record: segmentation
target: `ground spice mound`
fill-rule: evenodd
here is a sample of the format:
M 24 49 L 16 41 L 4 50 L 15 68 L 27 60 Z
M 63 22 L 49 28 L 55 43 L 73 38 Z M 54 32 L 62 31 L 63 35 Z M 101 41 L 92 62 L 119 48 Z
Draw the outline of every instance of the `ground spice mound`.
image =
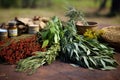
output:
M 34 55 L 33 52 L 38 51 L 45 51 L 45 47 L 44 50 L 42 47 L 41 49 L 41 44 L 39 43 L 37 43 L 36 38 L 36 36 L 31 36 L 33 37 L 22 39 L 18 40 L 20 41 L 14 42 L 16 41 L 11 42 L 11 44 L 10 44 L 6 47 L 5 47 L 1 50 L 0 51 L 0 58 L 6 62 L 12 64 L 18 63 L 17 62 L 21 59 L 25 59 L 23 58 L 29 57 Z

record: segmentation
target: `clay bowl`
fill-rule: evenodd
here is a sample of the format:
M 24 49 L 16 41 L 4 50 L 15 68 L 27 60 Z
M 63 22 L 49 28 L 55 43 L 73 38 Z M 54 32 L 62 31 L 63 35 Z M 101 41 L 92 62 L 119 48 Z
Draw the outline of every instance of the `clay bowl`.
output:
M 82 25 L 82 23 L 81 22 L 77 22 L 76 25 L 76 29 L 77 27 L 78 34 L 82 34 L 80 35 L 84 34 L 87 29 L 93 30 L 97 30 L 98 26 L 98 23 L 96 22 L 88 22 L 89 25 L 87 26 Z

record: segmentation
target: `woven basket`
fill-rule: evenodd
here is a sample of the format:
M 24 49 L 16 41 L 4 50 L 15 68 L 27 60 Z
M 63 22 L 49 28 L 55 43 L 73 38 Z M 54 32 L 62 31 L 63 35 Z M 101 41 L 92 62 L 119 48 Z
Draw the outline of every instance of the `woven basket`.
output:
M 112 46 L 116 48 L 120 48 L 120 27 L 110 26 L 111 27 L 106 27 L 101 29 L 105 32 L 102 36 L 102 38 Z
M 89 25 L 87 26 L 83 26 L 79 21 L 76 25 L 76 26 L 78 33 L 79 34 L 83 35 L 86 31 L 87 29 L 96 30 L 97 30 L 98 27 L 96 22 L 88 22 Z

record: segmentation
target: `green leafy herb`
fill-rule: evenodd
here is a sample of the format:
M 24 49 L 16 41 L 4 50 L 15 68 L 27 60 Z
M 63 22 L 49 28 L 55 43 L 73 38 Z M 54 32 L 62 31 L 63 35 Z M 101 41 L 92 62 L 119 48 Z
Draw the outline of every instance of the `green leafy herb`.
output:
M 54 44 L 55 43 L 59 43 L 60 38 L 59 33 L 60 35 L 60 31 L 62 28 L 62 24 L 60 20 L 55 16 L 51 18 L 53 19 L 48 22 L 46 27 L 44 27 L 46 28 L 41 31 L 37 33 L 38 37 L 38 42 L 39 42 L 43 41 L 43 45 L 41 46 L 45 47 L 49 45 L 50 46 Z M 39 36 L 40 35 L 42 36 Z M 41 40 L 41 38 L 42 38 L 42 39 Z
M 22 71 L 29 72 L 30 70 L 30 74 L 34 72 L 36 69 L 42 65 L 46 64 L 50 64 L 55 60 L 58 55 L 60 56 L 61 60 L 68 62 L 70 62 L 86 68 L 93 69 L 97 69 L 106 70 L 115 69 L 116 65 L 117 67 L 117 62 L 113 58 L 114 49 L 104 44 L 99 42 L 95 37 L 95 39 L 87 38 L 82 35 L 78 35 L 77 32 L 75 24 L 76 20 L 80 20 L 79 19 L 83 21 L 84 25 L 87 25 L 86 21 L 84 19 L 82 15 L 81 17 L 81 12 L 74 10 L 76 9 L 70 8 L 70 10 L 67 15 L 68 17 L 69 15 L 70 19 L 63 27 L 61 22 L 57 17 L 53 17 L 52 20 L 50 20 L 45 28 L 41 31 L 37 33 L 37 41 L 39 42 L 43 42 L 42 48 L 48 46 L 48 50 L 45 52 L 35 52 L 36 55 L 22 60 L 17 64 L 17 71 Z M 60 52 L 59 54 L 57 53 Z
M 76 33 L 76 29 L 73 22 L 75 21 L 73 20 L 72 19 L 70 23 L 70 20 L 67 24 L 64 29 L 64 34 L 61 39 L 60 42 L 62 54 L 59 55 L 61 55 L 61 59 L 68 62 L 68 61 L 74 63 L 83 67 L 85 67 L 91 69 L 99 69 L 104 70 L 115 69 L 115 68 L 117 65 L 116 61 L 113 58 L 113 52 L 114 54 L 113 48 L 111 48 L 106 45 L 101 43 L 96 39 L 85 38 L 83 35 L 79 35 Z
M 36 71 L 37 68 L 45 64 L 50 64 L 55 60 L 58 55 L 58 51 L 60 51 L 60 43 L 59 45 L 60 37 L 60 30 L 62 29 L 62 25 L 60 21 L 57 17 L 53 17 L 51 21 L 49 21 L 45 29 L 40 32 L 37 33 L 37 39 L 38 37 L 37 41 L 39 42 L 43 42 L 42 47 L 50 46 L 49 47 L 51 48 L 47 48 L 49 49 L 45 52 L 41 52 L 37 51 L 39 52 L 34 52 L 35 56 L 29 57 L 18 62 L 16 71 L 20 71 L 29 72 L 29 74 L 31 74 Z
M 48 45 L 49 41 L 50 40 L 45 40 L 43 43 L 42 48 L 46 47 Z
M 80 21 L 84 24 L 82 25 L 86 25 L 85 26 L 89 25 L 86 20 L 85 21 L 84 15 L 82 11 L 79 11 L 72 7 L 69 7 L 68 10 L 67 14 L 65 15 L 71 19 L 69 20 Z
M 35 56 L 29 57 L 25 59 L 22 59 L 22 60 L 18 62 L 16 69 L 16 71 L 20 71 L 29 72 L 27 73 L 31 74 L 36 71 L 36 69 L 45 64 L 50 64 L 54 61 L 55 61 L 57 55 L 58 57 L 58 52 L 60 49 L 60 48 L 59 44 L 55 44 L 53 45 L 45 52 L 41 52 L 37 51 L 39 52 L 34 52 Z

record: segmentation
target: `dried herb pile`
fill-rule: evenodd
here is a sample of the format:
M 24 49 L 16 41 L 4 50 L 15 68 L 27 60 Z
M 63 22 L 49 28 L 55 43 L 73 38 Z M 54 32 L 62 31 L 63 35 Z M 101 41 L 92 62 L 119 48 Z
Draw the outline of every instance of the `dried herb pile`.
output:
M 31 36 L 33 37 L 22 39 L 21 39 L 18 41 L 17 42 L 13 41 L 7 46 L 0 50 L 0 57 L 7 62 L 11 64 L 15 64 L 17 62 L 21 59 L 23 59 L 27 57 L 29 57 L 33 55 L 34 55 L 33 52 L 38 51 L 45 51 L 45 49 L 40 47 L 42 46 L 40 44 L 36 42 L 36 37 L 35 36 Z

